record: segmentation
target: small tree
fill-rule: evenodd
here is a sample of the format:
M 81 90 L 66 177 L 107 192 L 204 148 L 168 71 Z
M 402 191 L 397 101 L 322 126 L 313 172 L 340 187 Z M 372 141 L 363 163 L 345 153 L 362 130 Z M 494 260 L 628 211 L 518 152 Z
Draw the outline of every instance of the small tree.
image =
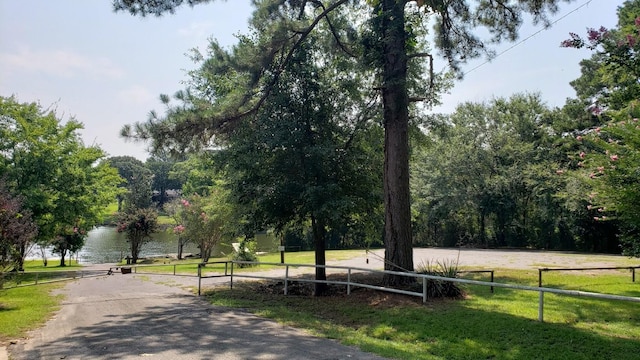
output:
M 200 256 L 203 262 L 207 262 L 211 255 L 213 248 L 226 236 L 232 237 L 235 223 L 232 214 L 232 208 L 228 200 L 228 192 L 220 186 L 211 189 L 210 195 L 206 197 L 195 195 L 191 197 L 190 201 L 186 200 L 182 202 L 183 208 L 182 216 L 184 223 L 184 230 L 183 235 L 187 238 L 197 243 L 200 250 Z
M 60 267 L 66 267 L 65 259 L 66 255 L 74 253 L 80 251 L 84 245 L 87 233 L 87 231 L 77 227 L 73 227 L 65 231 L 55 239 L 52 241 L 53 249 L 53 253 L 60 254 Z
M 176 225 L 173 227 L 172 232 L 177 236 L 178 246 L 178 250 L 177 257 L 180 261 L 182 259 L 183 249 L 186 244 L 191 240 L 183 235 L 185 230 L 184 223 L 182 216 L 182 208 L 184 204 L 189 203 L 184 199 L 175 199 L 165 204 L 164 208 L 168 215 L 172 218 Z
M 118 232 L 124 232 L 130 245 L 132 262 L 134 264 L 137 262 L 142 246 L 151 239 L 151 235 L 158 229 L 157 218 L 157 213 L 152 209 L 147 208 L 145 209 L 137 209 L 127 213 L 122 214 L 119 219 Z
M 22 269 L 23 259 L 21 255 L 35 237 L 37 233 L 37 227 L 31 217 L 31 213 L 27 210 L 23 210 L 21 198 L 13 196 L 6 187 L 3 181 L 0 181 L 0 272 L 4 273 L 9 270 L 14 269 Z

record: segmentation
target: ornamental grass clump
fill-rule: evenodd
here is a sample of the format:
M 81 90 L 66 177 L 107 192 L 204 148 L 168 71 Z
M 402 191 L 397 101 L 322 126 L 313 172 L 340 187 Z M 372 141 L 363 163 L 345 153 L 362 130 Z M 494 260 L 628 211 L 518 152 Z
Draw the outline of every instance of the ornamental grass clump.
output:
M 233 255 L 232 260 L 236 261 L 258 262 L 258 258 L 256 254 L 257 245 L 256 242 L 246 238 L 244 238 L 239 244 L 236 250 Z M 256 266 L 256 264 L 241 263 L 236 265 L 242 268 L 244 268 Z
M 441 261 L 427 261 L 418 266 L 416 271 L 418 274 L 422 274 L 448 278 L 457 278 L 459 273 L 458 261 L 449 260 L 443 260 Z M 464 292 L 458 283 L 447 281 L 427 279 L 427 294 L 429 298 L 461 298 L 464 296 Z

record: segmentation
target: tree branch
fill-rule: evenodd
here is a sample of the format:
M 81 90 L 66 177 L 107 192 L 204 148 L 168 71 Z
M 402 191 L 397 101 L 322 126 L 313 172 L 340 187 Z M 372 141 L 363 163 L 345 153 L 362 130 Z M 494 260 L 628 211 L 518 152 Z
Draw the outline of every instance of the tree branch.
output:
M 433 89 L 434 83 L 434 70 L 433 57 L 431 54 L 427 53 L 414 53 L 416 54 L 411 54 L 407 55 L 408 59 L 412 59 L 418 57 L 427 57 L 429 58 L 430 76 L 430 86 L 429 84 L 430 89 Z

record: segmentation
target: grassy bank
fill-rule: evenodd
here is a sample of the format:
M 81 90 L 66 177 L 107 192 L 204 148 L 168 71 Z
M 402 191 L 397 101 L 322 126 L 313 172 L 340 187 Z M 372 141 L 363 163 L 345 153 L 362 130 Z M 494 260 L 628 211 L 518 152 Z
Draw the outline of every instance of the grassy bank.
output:
M 467 295 L 464 300 L 434 300 L 423 306 L 419 299 L 393 295 L 375 293 L 362 289 L 353 292 L 351 296 L 344 295 L 330 298 L 318 298 L 298 296 L 286 296 L 255 291 L 255 287 L 245 284 L 230 290 L 220 287 L 207 295 L 213 304 L 242 308 L 289 325 L 308 329 L 320 336 L 336 339 L 345 344 L 359 346 L 362 350 L 397 359 L 637 359 L 640 346 L 640 306 L 636 303 L 597 300 L 547 294 L 545 298 L 545 324 L 537 321 L 538 293 L 499 289 L 492 293 L 485 287 L 471 286 L 465 288 Z M 633 296 L 640 296 L 640 283 L 632 283 L 627 272 L 582 275 L 566 273 L 547 276 L 546 281 L 550 286 Z M 532 285 L 537 284 L 537 271 L 499 270 L 497 281 Z
M 50 294 L 55 289 L 62 287 L 65 283 L 52 283 L 35 286 L 16 287 L 12 288 L 0 290 L 0 344 L 5 344 L 8 340 L 26 336 L 27 331 L 34 329 L 42 325 L 57 310 L 62 297 Z M 74 263 L 74 265 L 65 267 L 53 266 L 43 267 L 41 260 L 25 261 L 25 271 L 30 273 L 46 271 L 60 271 L 79 270 L 81 267 Z

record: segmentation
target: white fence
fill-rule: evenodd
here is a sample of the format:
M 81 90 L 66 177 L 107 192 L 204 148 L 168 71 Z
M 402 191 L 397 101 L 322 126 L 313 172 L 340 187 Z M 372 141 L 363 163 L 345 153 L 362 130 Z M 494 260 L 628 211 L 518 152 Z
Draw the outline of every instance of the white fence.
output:
M 230 276 L 230 285 L 233 289 L 234 278 L 245 278 L 284 281 L 284 294 L 288 295 L 288 287 L 290 282 L 324 283 L 329 284 L 346 285 L 348 295 L 353 287 L 360 287 L 420 297 L 424 303 L 428 300 L 427 287 L 428 280 L 451 282 L 465 284 L 495 287 L 526 291 L 534 291 L 539 293 L 538 310 L 538 319 L 541 323 L 544 319 L 544 293 L 550 293 L 573 296 L 611 300 L 627 301 L 640 303 L 640 297 L 634 297 L 597 293 L 580 291 L 518 285 L 465 279 L 442 277 L 423 274 L 405 272 L 385 271 L 351 267 L 323 265 L 269 263 L 238 261 L 230 261 L 230 273 L 225 265 L 225 276 Z M 371 273 L 386 274 L 412 277 L 422 284 L 422 292 L 417 292 L 355 282 L 352 278 L 353 273 Z M 305 267 L 312 268 L 319 267 L 336 270 L 347 275 L 347 281 L 318 280 L 303 278 L 298 275 L 290 275 L 290 268 L 303 268 Z M 255 273 L 234 273 L 235 264 L 258 265 L 270 265 L 284 268 L 284 276 L 266 276 Z M 210 276 L 203 276 L 199 266 L 198 273 L 199 279 L 198 294 L 201 295 L 201 279 Z

